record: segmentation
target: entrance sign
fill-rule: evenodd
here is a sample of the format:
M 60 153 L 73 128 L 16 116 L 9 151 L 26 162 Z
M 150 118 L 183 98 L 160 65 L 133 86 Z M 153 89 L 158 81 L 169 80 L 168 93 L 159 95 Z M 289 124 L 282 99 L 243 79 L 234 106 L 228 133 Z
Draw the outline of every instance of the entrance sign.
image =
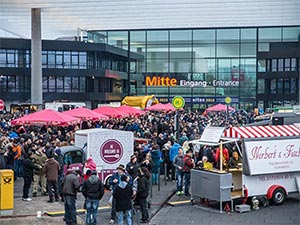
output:
M 179 96 L 175 96 L 172 100 L 172 104 L 175 109 L 180 109 L 184 107 L 185 103 L 185 101 L 183 97 Z
M 239 87 L 240 83 L 240 81 L 226 80 L 214 80 L 210 81 L 200 80 L 184 80 L 186 79 L 180 80 L 176 78 L 175 78 L 159 76 L 145 76 L 145 85 L 148 86 L 164 86 L 175 87 L 173 86 L 187 87 L 194 88 L 192 87 L 198 88 L 215 87 Z

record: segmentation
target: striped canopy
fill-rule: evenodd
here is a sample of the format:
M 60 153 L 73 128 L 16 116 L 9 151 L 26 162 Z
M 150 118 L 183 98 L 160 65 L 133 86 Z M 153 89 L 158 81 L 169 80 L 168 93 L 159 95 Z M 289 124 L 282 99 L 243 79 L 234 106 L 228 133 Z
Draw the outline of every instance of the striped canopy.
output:
M 294 125 L 272 125 L 268 126 L 259 126 L 239 127 L 232 127 L 224 131 L 223 136 L 223 137 L 234 138 L 254 138 L 271 137 L 275 137 L 296 136 L 300 136 L 300 129 L 298 128 Z

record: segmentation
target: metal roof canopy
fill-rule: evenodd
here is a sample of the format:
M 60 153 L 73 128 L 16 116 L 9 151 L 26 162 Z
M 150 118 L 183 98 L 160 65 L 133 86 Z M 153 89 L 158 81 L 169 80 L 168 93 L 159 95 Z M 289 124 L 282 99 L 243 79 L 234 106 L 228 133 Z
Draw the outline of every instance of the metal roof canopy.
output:
M 295 25 L 299 25 L 300 17 L 300 1 L 296 0 L 250 0 L 166 0 L 168 1 L 157 0 L 69 0 L 0 0 L 0 29 L 4 29 L 13 33 L 30 38 L 31 14 L 31 8 L 42 8 L 42 39 L 54 39 L 63 36 L 75 36 L 78 32 L 78 28 L 85 30 L 116 30 L 139 29 L 183 28 L 232 27 L 282 26 Z
M 281 137 L 285 137 L 300 136 L 300 129 L 298 128 L 294 125 L 272 125 L 268 126 L 262 126 L 242 127 L 232 127 L 226 130 L 223 134 L 224 137 L 231 138 L 229 137 L 236 138 L 247 138 L 245 139 L 252 138 L 264 138 Z

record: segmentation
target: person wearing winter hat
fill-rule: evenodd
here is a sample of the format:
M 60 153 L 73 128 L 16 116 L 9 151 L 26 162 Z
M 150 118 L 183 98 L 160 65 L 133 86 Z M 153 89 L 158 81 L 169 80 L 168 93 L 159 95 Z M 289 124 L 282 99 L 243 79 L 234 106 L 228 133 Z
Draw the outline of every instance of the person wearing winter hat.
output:
M 112 194 L 116 188 L 120 183 L 121 181 L 121 176 L 123 175 L 127 175 L 125 176 L 129 177 L 129 185 L 132 185 L 132 179 L 130 175 L 126 173 L 125 166 L 122 164 L 121 164 L 116 168 L 117 170 L 117 172 L 113 174 L 109 180 L 109 185 L 110 183 L 111 187 Z M 115 222 L 116 216 L 116 202 L 114 197 L 112 197 L 111 215 L 111 221 L 110 219 L 109 223 L 112 224 Z
M 63 199 L 61 192 L 62 188 L 62 183 L 64 175 L 64 165 L 63 156 L 61 152 L 61 149 L 57 147 L 55 151 L 54 158 L 59 164 L 60 168 L 58 175 L 58 193 L 61 197 L 62 201 Z
M 53 203 L 54 201 L 53 197 L 55 197 L 56 202 L 57 201 L 59 200 L 58 191 L 58 175 L 60 168 L 59 164 L 54 158 L 54 150 L 52 154 L 48 154 L 48 160 L 47 160 L 43 169 L 43 170 L 45 173 L 47 181 L 47 186 L 49 198 L 48 203 Z
M 131 155 L 130 160 L 130 162 L 126 165 L 126 169 L 130 176 L 134 179 L 136 178 L 134 177 L 136 177 L 138 173 L 138 169 L 140 166 L 140 165 L 137 161 L 137 159 L 135 155 Z
M 91 173 L 87 171 L 91 171 L 96 170 L 96 165 L 92 158 L 90 156 L 86 161 L 84 167 L 84 180 L 86 180 L 90 177 L 86 174 L 89 173 Z
M 31 158 L 32 153 L 30 150 L 24 157 L 23 177 L 24 181 L 23 188 L 23 193 L 22 200 L 25 201 L 30 201 L 32 200 L 28 195 L 31 184 L 33 180 L 33 177 L 34 165 Z
M 98 171 L 95 170 L 91 171 L 91 175 L 87 180 L 83 182 L 82 187 L 82 193 L 84 196 L 86 200 L 86 224 L 88 225 L 92 225 L 97 224 L 97 214 L 98 210 L 99 202 L 102 198 L 104 194 L 104 188 L 102 183 L 98 176 L 97 172 Z
M 118 221 L 118 225 L 123 225 L 124 216 L 125 217 L 127 224 L 128 225 L 132 225 L 132 201 L 133 191 L 132 187 L 127 183 L 130 179 L 129 177 L 122 173 L 121 178 L 121 182 L 118 184 L 113 193 L 113 196 L 116 202 L 116 210 Z

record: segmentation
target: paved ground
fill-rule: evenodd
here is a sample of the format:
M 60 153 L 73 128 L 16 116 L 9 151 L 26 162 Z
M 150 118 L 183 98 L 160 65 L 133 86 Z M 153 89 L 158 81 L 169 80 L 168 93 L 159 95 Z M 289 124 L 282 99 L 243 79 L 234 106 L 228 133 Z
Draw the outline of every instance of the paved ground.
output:
M 23 179 L 18 178 L 15 184 L 14 206 L 13 215 L 12 217 L 0 217 L 0 225 L 27 225 L 31 224 L 34 225 L 38 225 L 53 224 L 60 225 L 64 224 L 63 217 L 62 215 L 56 217 L 52 217 L 46 216 L 47 212 L 55 212 L 64 210 L 64 206 L 62 202 L 47 203 L 48 197 L 46 196 L 40 196 L 33 198 L 31 202 L 26 202 L 22 201 L 22 195 Z M 161 184 L 159 188 L 157 185 L 152 187 L 152 197 L 148 197 L 152 204 L 149 213 L 152 216 L 154 216 L 164 203 L 165 200 L 174 193 L 175 187 L 176 186 L 174 182 L 169 181 L 165 183 L 161 176 Z M 99 212 L 98 217 L 98 225 L 108 224 L 110 217 L 110 209 L 106 209 Z M 111 192 L 106 192 L 103 198 L 100 203 L 100 207 L 103 206 L 107 206 L 107 202 L 111 195 Z M 77 209 L 82 209 L 84 199 L 81 193 L 78 193 L 77 204 Z M 82 213 L 78 215 L 78 224 L 84 224 L 85 216 L 86 214 Z M 43 215 L 41 218 L 37 218 L 37 211 L 41 211 Z M 134 222 L 137 221 L 134 215 Z
M 195 225 L 199 224 L 204 225 L 247 225 L 254 224 L 258 225 L 262 224 L 275 225 L 300 224 L 300 199 L 299 195 L 294 194 L 289 197 L 284 205 L 280 206 L 270 206 L 265 208 L 261 208 L 256 211 L 252 210 L 247 213 L 239 213 L 235 212 L 231 213 L 219 213 L 217 209 L 208 208 L 204 206 L 196 204 L 196 205 L 187 204 L 183 206 L 171 207 L 165 207 L 159 211 L 159 212 L 151 221 L 151 225 L 161 225 L 165 224 L 172 225 L 180 224 Z M 176 196 L 175 195 L 171 201 L 181 199 Z
M 167 186 L 163 181 L 159 192 L 157 186 L 153 186 L 152 198 L 149 199 L 153 202 L 149 213 L 153 216 L 150 225 L 181 225 L 185 224 L 218 225 L 242 225 L 258 224 L 279 225 L 300 224 L 300 197 L 296 194 L 291 195 L 283 206 L 271 206 L 247 213 L 226 213 L 220 214 L 216 208 L 209 208 L 198 204 L 192 205 L 188 203 L 184 205 L 174 207 L 167 205 L 161 207 L 167 197 L 173 193 L 175 183 L 171 182 L 167 182 Z M 47 203 L 47 197 L 43 196 L 33 198 L 33 202 L 25 202 L 21 200 L 22 179 L 18 179 L 15 185 L 15 196 L 14 200 L 15 204 L 14 213 L 14 217 L 8 218 L 0 218 L 0 225 L 45 225 L 50 224 L 63 225 L 63 216 L 51 217 L 44 215 L 40 218 L 35 217 L 38 210 L 44 213 L 63 210 L 63 202 L 52 203 L 52 204 Z M 99 211 L 97 224 L 101 225 L 108 224 L 110 217 L 110 210 Z M 82 208 L 83 202 L 82 194 L 78 193 L 77 209 Z M 105 206 L 110 196 L 109 192 L 105 194 L 100 206 Z M 174 195 L 170 201 L 190 200 L 187 198 Z M 84 224 L 84 214 L 78 215 L 78 224 Z M 137 224 L 135 216 L 133 224 Z

